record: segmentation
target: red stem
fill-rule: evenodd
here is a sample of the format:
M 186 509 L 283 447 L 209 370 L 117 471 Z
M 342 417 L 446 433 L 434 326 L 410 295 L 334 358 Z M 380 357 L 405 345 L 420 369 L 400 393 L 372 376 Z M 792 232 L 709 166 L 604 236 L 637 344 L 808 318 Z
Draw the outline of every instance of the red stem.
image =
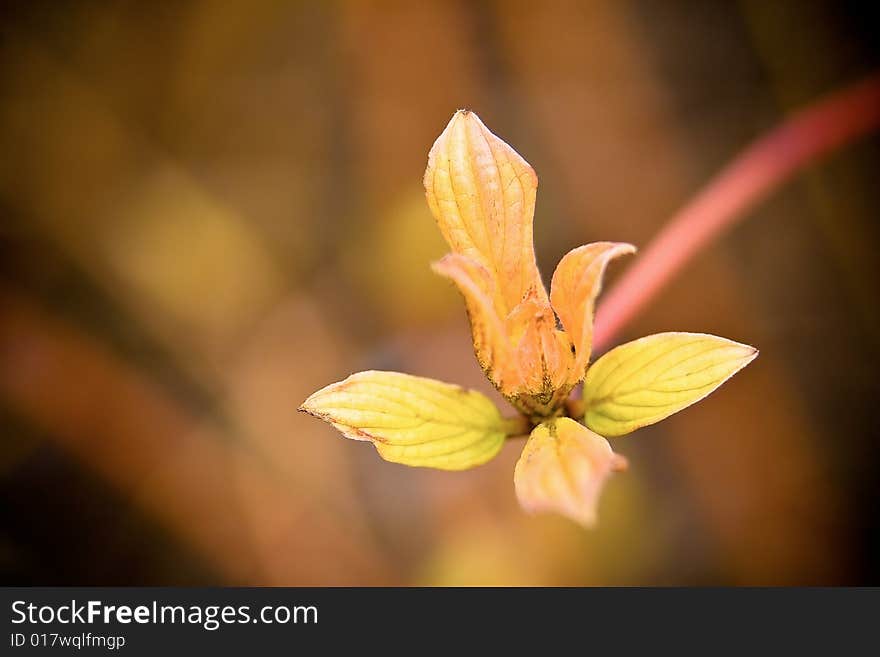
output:
M 799 170 L 827 153 L 880 126 L 880 73 L 835 93 L 800 111 L 776 129 L 754 142 L 720 173 L 669 221 L 605 298 L 596 315 L 593 341 L 595 350 L 605 349 L 612 338 L 678 273 L 691 258 L 744 216 L 770 193 Z

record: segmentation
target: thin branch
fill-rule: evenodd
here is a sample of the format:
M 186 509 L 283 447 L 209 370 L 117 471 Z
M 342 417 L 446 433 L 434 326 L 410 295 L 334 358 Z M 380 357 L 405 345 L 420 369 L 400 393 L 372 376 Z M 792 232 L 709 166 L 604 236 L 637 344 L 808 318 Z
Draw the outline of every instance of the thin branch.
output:
M 610 341 L 687 263 L 691 258 L 738 221 L 767 196 L 801 169 L 819 158 L 880 126 L 880 73 L 832 94 L 797 113 L 779 127 L 752 144 L 719 174 L 671 219 L 605 298 L 596 315 L 593 346 L 598 350 L 607 347 Z

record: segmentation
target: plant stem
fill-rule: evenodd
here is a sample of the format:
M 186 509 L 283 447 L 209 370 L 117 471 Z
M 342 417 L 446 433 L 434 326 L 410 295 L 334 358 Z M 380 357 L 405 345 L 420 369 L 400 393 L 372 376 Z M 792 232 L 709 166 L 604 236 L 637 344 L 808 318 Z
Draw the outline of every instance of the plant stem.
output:
M 720 173 L 670 220 L 605 298 L 596 315 L 593 341 L 595 350 L 605 349 L 612 338 L 699 252 L 795 173 L 825 154 L 877 128 L 880 124 L 880 74 L 876 74 L 860 82 L 834 93 L 798 112 L 776 129 L 754 142 Z
M 504 419 L 504 430 L 508 439 L 514 438 L 527 437 L 531 431 L 532 425 L 528 419 L 528 418 L 520 414 L 514 417 Z
M 586 411 L 586 407 L 583 399 L 577 398 L 569 398 L 566 402 L 566 410 L 568 417 L 578 420 L 582 419 L 584 416 Z

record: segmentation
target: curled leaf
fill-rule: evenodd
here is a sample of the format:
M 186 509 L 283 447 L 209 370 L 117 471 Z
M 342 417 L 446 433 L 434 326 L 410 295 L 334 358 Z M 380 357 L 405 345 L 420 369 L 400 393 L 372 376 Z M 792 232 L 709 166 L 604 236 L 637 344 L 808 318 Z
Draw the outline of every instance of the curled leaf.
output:
M 611 350 L 589 367 L 584 383 L 585 425 L 603 436 L 618 436 L 657 422 L 704 398 L 757 356 L 758 351 L 753 347 L 708 334 L 673 332 L 653 335 L 630 342 Z
M 603 274 L 611 260 L 622 255 L 634 253 L 636 249 L 633 245 L 625 243 L 596 242 L 573 249 L 560 260 L 553 275 L 551 283 L 551 303 L 569 337 L 576 358 L 570 371 L 569 384 L 574 385 L 583 379 L 592 349 L 593 319 L 595 301 L 601 289 Z
M 504 318 L 504 309 L 500 305 L 496 279 L 477 261 L 453 252 L 432 265 L 434 271 L 455 283 L 465 300 L 471 324 L 474 347 L 477 359 L 485 373 L 497 388 L 503 389 L 505 382 L 513 378 L 506 369 L 510 366 L 509 351 L 511 346 Z
M 477 359 L 491 381 L 520 411 L 531 416 L 550 415 L 569 391 L 570 366 L 573 360 L 568 338 L 556 328 L 556 319 L 536 264 L 531 232 L 538 178 L 527 162 L 511 147 L 488 130 L 475 113 L 463 110 L 456 112 L 431 149 L 424 178 L 427 200 L 441 231 L 453 252 L 434 264 L 434 270 L 452 280 L 465 297 Z
M 539 425 L 534 429 L 516 466 L 514 478 L 517 497 L 522 507 L 529 512 L 556 511 L 588 527 L 596 522 L 598 498 L 604 484 L 613 471 L 625 469 L 627 460 L 613 452 L 607 440 L 570 418 L 559 418 Z
M 325 387 L 311 395 L 299 409 L 331 424 L 348 438 L 371 441 L 385 460 L 412 466 L 429 467 L 448 470 L 462 470 L 482 464 L 494 457 L 502 447 L 506 436 L 504 421 L 493 403 L 481 393 L 435 380 L 394 372 L 367 371 L 354 374 L 344 380 Z
M 541 300 L 536 292 L 532 289 L 517 307 L 512 310 L 507 319 L 507 330 L 511 345 L 511 366 L 516 368 L 518 375 L 516 379 L 519 389 L 528 392 L 529 400 L 524 400 L 527 409 L 550 414 L 558 391 L 563 399 L 570 389 L 565 387 L 572 358 L 569 341 L 565 333 L 557 329 L 556 318 L 549 304 Z
M 497 281 L 503 304 L 502 316 L 516 306 L 530 289 L 536 288 L 546 300 L 546 294 L 537 268 L 533 246 L 532 226 L 537 186 L 537 176 L 529 164 L 511 147 L 488 130 L 476 114 L 466 110 L 456 112 L 429 152 L 424 181 L 428 203 L 442 233 L 453 252 L 463 255 L 482 265 Z

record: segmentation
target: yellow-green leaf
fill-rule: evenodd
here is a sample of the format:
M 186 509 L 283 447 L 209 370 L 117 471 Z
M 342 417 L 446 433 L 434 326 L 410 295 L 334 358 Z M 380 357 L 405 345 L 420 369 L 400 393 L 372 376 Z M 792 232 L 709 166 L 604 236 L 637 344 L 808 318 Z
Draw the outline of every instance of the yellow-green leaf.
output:
M 627 343 L 609 351 L 588 368 L 584 384 L 585 424 L 594 431 L 605 436 L 618 436 L 657 422 L 704 398 L 757 356 L 758 351 L 753 347 L 708 334 L 672 332 L 653 335 Z
M 300 409 L 331 424 L 350 439 L 372 441 L 381 456 L 386 460 L 407 465 L 452 470 L 461 470 L 485 463 L 498 453 L 506 438 L 505 423 L 495 405 L 481 393 L 431 379 L 394 372 L 367 371 L 354 374 L 342 381 L 330 385 L 314 393 L 302 405 Z
M 525 510 L 533 513 L 549 511 L 560 513 L 585 526 L 590 526 L 595 523 L 599 495 L 606 480 L 613 471 L 625 469 L 627 460 L 613 452 L 607 440 L 570 418 L 559 418 L 539 425 L 534 429 L 516 466 L 514 480 L 518 500 Z

